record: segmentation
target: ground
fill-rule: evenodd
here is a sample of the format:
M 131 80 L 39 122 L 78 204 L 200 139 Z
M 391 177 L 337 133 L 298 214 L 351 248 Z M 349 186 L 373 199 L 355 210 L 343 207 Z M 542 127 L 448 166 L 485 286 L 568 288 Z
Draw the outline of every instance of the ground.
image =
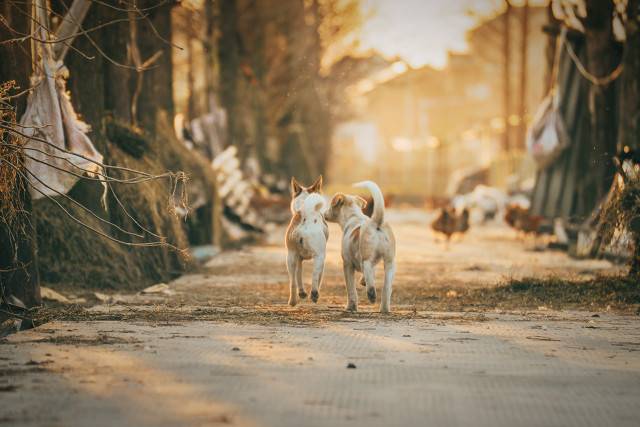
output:
M 162 294 L 100 295 L 102 302 L 88 309 L 70 308 L 50 312 L 55 319 L 35 329 L 6 337 L 0 345 L 0 425 L 67 425 L 190 426 L 219 425 L 275 426 L 510 425 L 638 425 L 640 418 L 640 322 L 637 313 L 637 292 L 622 297 L 595 284 L 577 298 L 566 298 L 567 289 L 583 289 L 592 279 L 618 275 L 624 270 L 605 261 L 574 260 L 559 252 L 531 250 L 533 242 L 521 240 L 505 227 L 495 224 L 476 228 L 446 249 L 429 231 L 427 217 L 420 212 L 388 212 L 398 240 L 398 269 L 391 315 L 380 315 L 361 293 L 359 314 L 344 312 L 346 299 L 339 259 L 339 229 L 332 227 L 326 277 L 318 305 L 305 300 L 296 308 L 287 307 L 288 286 L 280 235 L 271 243 L 219 254 L 196 273 L 178 278 Z

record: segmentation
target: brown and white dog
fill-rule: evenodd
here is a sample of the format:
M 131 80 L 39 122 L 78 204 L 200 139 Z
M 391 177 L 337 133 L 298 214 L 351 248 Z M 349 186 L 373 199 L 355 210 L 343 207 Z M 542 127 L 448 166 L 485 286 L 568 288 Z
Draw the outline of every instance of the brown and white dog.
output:
M 355 270 L 363 273 L 369 301 L 373 304 L 376 300 L 375 275 L 375 266 L 381 259 L 384 263 L 385 275 L 380 308 L 380 312 L 389 313 L 393 279 L 395 272 L 395 238 L 391 228 L 384 220 L 384 199 L 381 191 L 375 183 L 370 181 L 365 181 L 354 185 L 358 187 L 366 188 L 371 192 L 374 204 L 371 219 L 362 212 L 367 202 L 362 198 L 355 195 L 336 194 L 332 199 L 331 204 L 325 215 L 326 221 L 338 223 L 343 231 L 342 248 L 343 267 L 348 297 L 347 310 L 357 311 L 358 301 L 355 278 Z
M 292 218 L 286 232 L 285 244 L 288 251 L 287 260 L 287 266 L 290 282 L 290 295 L 288 303 L 292 306 L 296 305 L 299 297 L 304 300 L 307 296 L 302 279 L 302 261 L 313 259 L 313 265 L 311 297 L 313 302 L 317 302 L 323 274 L 328 233 L 328 226 L 323 215 L 325 200 L 321 194 L 322 186 L 322 176 L 320 176 L 315 183 L 308 187 L 301 186 L 293 177 L 291 183 L 291 192 L 292 196 L 291 207 Z

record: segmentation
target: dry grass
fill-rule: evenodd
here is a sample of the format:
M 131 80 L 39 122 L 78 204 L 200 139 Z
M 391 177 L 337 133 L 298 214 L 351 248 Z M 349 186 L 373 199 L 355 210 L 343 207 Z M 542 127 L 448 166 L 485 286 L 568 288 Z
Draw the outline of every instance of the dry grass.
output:
M 25 191 L 24 184 L 18 177 L 18 171 L 24 167 L 24 160 L 20 151 L 15 148 L 21 144 L 20 138 L 16 134 L 9 132 L 4 129 L 0 129 L 0 219 L 10 231 L 17 222 L 16 218 L 23 215 L 23 205 L 21 193 Z M 17 127 L 16 116 L 15 109 L 9 104 L 3 101 L 4 98 L 10 95 L 15 86 L 14 80 L 8 82 L 0 83 L 0 122 L 9 127 Z M 18 192 L 14 190 L 19 186 Z M 17 234 L 19 230 L 14 230 Z M 13 237 L 18 239 L 17 235 Z
M 556 279 L 528 279 L 511 281 L 501 286 L 471 290 L 443 288 L 405 288 L 394 294 L 394 312 L 385 316 L 376 312 L 377 306 L 362 303 L 358 314 L 344 311 L 344 290 L 333 285 L 323 289 L 320 305 L 305 302 L 293 308 L 286 305 L 286 289 L 282 286 L 270 286 L 242 285 L 219 289 L 210 295 L 180 295 L 161 300 L 104 306 L 99 310 L 88 310 L 79 306 L 44 308 L 35 313 L 36 322 L 40 324 L 52 320 L 79 321 L 103 321 L 112 320 L 133 322 L 140 321 L 169 324 L 173 322 L 202 320 L 241 323 L 308 325 L 342 321 L 358 321 L 366 319 L 376 319 L 382 321 L 400 321 L 410 319 L 431 319 L 466 322 L 486 320 L 485 314 L 497 311 L 506 312 L 544 312 L 548 310 L 609 311 L 626 314 L 637 314 L 640 307 L 640 290 L 633 280 L 626 278 L 604 277 L 585 281 L 571 281 Z
M 34 204 L 34 217 L 37 230 L 40 273 L 44 282 L 90 289 L 137 289 L 159 281 L 167 281 L 190 269 L 190 262 L 183 253 L 167 246 L 155 247 L 127 247 L 106 239 L 79 225 L 63 214 L 55 204 L 47 200 L 41 200 Z M 102 188 L 98 184 L 90 182 L 80 182 L 69 195 L 101 216 L 124 229 L 144 234 L 143 238 L 132 237 L 102 223 L 90 214 L 66 201 L 60 201 L 71 213 L 85 223 L 121 240 L 134 243 L 157 240 L 157 238 L 143 231 L 135 222 L 154 233 L 166 238 L 167 243 L 180 249 L 188 246 L 185 222 L 175 215 L 172 197 L 174 193 L 173 183 L 168 180 L 154 180 L 134 185 L 113 183 L 112 189 L 127 210 L 128 214 L 122 209 L 113 195 L 109 194 L 108 213 L 101 208 L 98 202 Z M 189 151 L 176 140 L 168 126 L 162 125 L 155 137 L 149 136 L 149 148 L 140 159 L 136 159 L 104 139 L 103 134 L 96 132 L 93 137 L 98 145 L 104 148 L 105 162 L 152 174 L 161 174 L 167 171 L 186 171 L 196 188 L 212 188 L 216 184 L 207 164 L 194 153 Z M 111 171 L 113 178 L 129 178 L 126 172 Z
M 624 184 L 617 180 L 620 175 L 616 175 L 616 183 L 607 202 L 603 208 L 600 219 L 599 230 L 599 236 L 602 242 L 605 246 L 611 244 L 615 246 L 623 235 L 622 230 L 627 231 L 631 234 L 630 249 L 632 254 L 630 262 L 630 276 L 636 276 L 636 279 L 640 278 L 640 180 L 637 176 L 624 178 Z
M 444 304 L 450 309 L 461 308 L 483 310 L 489 309 L 524 310 L 543 307 L 556 310 L 577 310 L 596 311 L 611 310 L 623 312 L 636 312 L 640 306 L 640 288 L 634 279 L 625 277 L 600 277 L 595 279 L 575 281 L 552 278 L 541 279 L 533 278 L 512 281 L 498 287 L 486 289 L 478 289 L 471 291 L 458 291 L 458 298 L 448 298 L 444 294 L 444 299 L 455 300 L 448 303 L 443 301 L 442 295 L 437 296 L 437 300 L 440 304 Z

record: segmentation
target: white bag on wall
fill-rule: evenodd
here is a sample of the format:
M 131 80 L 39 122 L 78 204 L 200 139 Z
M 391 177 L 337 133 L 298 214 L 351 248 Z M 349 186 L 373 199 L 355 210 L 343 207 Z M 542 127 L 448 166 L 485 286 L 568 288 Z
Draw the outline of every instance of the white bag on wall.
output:
M 567 132 L 565 124 L 558 107 L 559 103 L 559 97 L 558 93 L 555 89 L 543 100 L 536 113 L 527 134 L 527 149 L 536 162 L 539 168 L 544 168 L 553 163 L 570 144 L 569 136 Z

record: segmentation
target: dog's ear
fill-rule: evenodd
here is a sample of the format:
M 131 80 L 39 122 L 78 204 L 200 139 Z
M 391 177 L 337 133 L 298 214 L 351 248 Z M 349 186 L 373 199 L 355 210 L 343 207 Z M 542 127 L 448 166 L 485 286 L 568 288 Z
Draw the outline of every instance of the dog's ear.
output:
M 360 209 L 364 209 L 367 205 L 367 201 L 363 198 L 359 196 L 354 196 L 355 201 L 356 205 L 360 207 Z
M 338 207 L 344 204 L 345 199 L 345 195 L 342 193 L 338 193 L 332 197 L 331 206 L 333 208 Z
M 302 192 L 302 186 L 299 184 L 295 178 L 296 177 L 292 177 L 291 182 L 291 193 L 294 198 Z
M 321 174 L 317 179 L 307 190 L 311 193 L 321 193 L 322 189 L 323 181 L 323 177 Z

